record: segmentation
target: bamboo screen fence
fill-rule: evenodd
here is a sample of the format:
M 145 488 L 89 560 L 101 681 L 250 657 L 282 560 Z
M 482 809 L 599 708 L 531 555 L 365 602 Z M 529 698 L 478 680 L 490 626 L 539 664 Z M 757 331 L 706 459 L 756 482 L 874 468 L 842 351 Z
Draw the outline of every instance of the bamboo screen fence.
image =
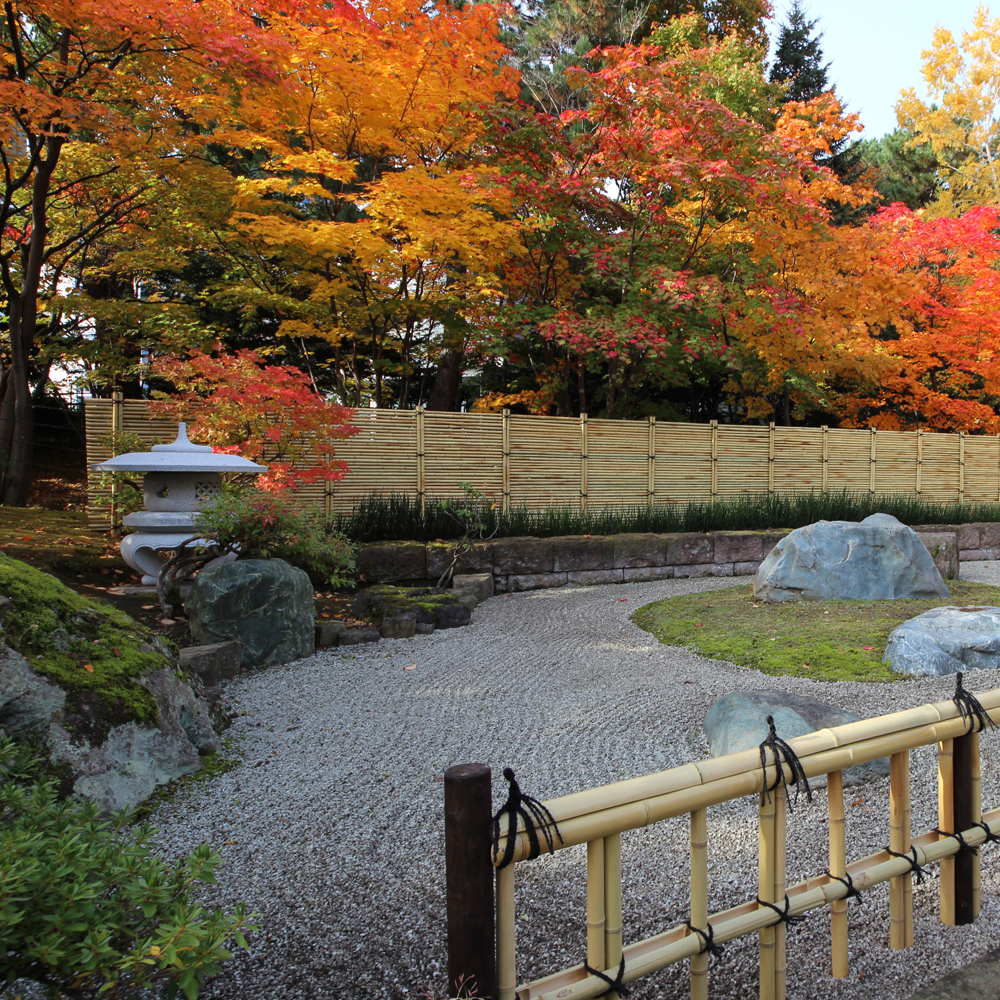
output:
M 1000 500 L 1000 437 L 929 433 L 684 423 L 513 415 L 360 409 L 354 421 L 361 431 L 336 449 L 352 470 L 341 484 L 308 486 L 300 495 L 330 512 L 350 509 L 357 500 L 375 491 L 407 493 L 412 496 L 442 498 L 462 495 L 460 483 L 467 482 L 503 505 L 523 504 L 534 508 L 580 504 L 581 508 L 709 499 L 744 492 L 792 492 L 866 490 L 883 494 L 913 492 L 931 500 Z M 149 442 L 174 440 L 175 428 L 168 420 L 150 418 L 147 402 L 117 399 L 86 401 L 88 464 L 110 458 L 109 435 L 114 431 L 132 433 Z M 110 496 L 94 478 L 91 484 L 91 518 L 94 527 L 108 524 Z
M 981 813 L 978 725 L 961 715 L 955 701 L 948 701 L 815 732 L 789 740 L 808 777 L 828 775 L 829 872 L 786 886 L 786 807 L 784 789 L 778 788 L 759 802 L 759 899 L 797 916 L 830 904 L 832 975 L 848 976 L 848 887 L 860 892 L 889 881 L 889 944 L 897 950 L 914 944 L 912 882 L 914 867 L 940 863 L 940 920 L 946 924 L 970 924 L 980 912 L 979 858 L 972 849 L 1000 831 L 1000 809 Z M 759 935 L 760 999 L 781 1000 L 785 997 L 786 947 L 784 918 L 756 900 L 711 915 L 708 909 L 708 807 L 747 795 L 760 796 L 764 784 L 775 786 L 778 772 L 769 753 L 766 779 L 757 748 L 546 801 L 559 832 L 548 826 L 557 849 L 587 844 L 586 964 L 615 981 L 624 957 L 623 983 L 628 983 L 688 958 L 692 1000 L 706 1000 L 709 989 L 707 938 L 717 944 L 755 933 Z M 681 924 L 646 939 L 624 945 L 622 933 L 621 833 L 685 814 L 690 816 L 690 926 Z M 500 868 L 507 841 L 508 816 L 502 816 L 496 860 L 496 975 L 498 1000 L 587 1000 L 608 994 L 608 984 L 578 965 L 527 984 L 516 985 L 515 946 L 515 864 L 530 857 L 530 840 L 519 824 L 512 863 Z M 889 850 L 847 861 L 842 769 L 888 755 L 890 759 Z M 912 836 L 910 824 L 910 750 L 938 744 L 939 828 Z M 1000 718 L 1000 688 L 980 696 L 980 704 L 994 720 Z M 782 764 L 783 780 L 792 781 L 791 768 Z

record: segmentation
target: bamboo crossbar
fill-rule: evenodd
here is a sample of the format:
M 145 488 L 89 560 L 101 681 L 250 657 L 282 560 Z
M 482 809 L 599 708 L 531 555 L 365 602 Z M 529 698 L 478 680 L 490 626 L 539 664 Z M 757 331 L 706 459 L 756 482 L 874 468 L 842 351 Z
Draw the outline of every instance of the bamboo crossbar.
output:
M 763 786 L 758 750 L 754 749 L 690 764 L 545 801 L 559 829 L 553 840 L 559 849 L 634 829 L 746 795 L 759 794 Z M 967 731 L 968 723 L 962 719 L 954 702 L 950 700 L 817 731 L 788 740 L 810 778 L 849 768 L 857 764 L 954 738 Z M 979 695 L 980 702 L 994 720 L 1000 719 L 1000 688 Z M 515 862 L 527 858 L 531 850 L 526 832 L 518 831 L 514 855 Z M 507 815 L 500 819 L 499 859 L 505 851 Z

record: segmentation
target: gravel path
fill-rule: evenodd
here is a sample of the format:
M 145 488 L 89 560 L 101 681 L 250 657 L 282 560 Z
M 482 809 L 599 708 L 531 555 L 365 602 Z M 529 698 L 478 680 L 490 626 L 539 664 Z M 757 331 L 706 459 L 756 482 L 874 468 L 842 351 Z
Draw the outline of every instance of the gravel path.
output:
M 628 620 L 646 602 L 674 595 L 750 582 L 733 578 L 571 588 L 496 597 L 476 610 L 471 627 L 322 654 L 248 676 L 232 684 L 228 695 L 240 716 L 231 729 L 244 764 L 160 808 L 153 820 L 167 854 L 178 854 L 207 839 L 227 860 L 206 900 L 228 906 L 242 899 L 262 915 L 249 953 L 238 953 L 203 995 L 220 1000 L 314 998 L 413 998 L 444 994 L 442 771 L 451 764 L 478 760 L 514 768 L 526 792 L 545 798 L 667 768 L 707 755 L 702 719 L 711 703 L 724 692 L 758 687 L 789 688 L 867 717 L 949 697 L 955 680 L 913 680 L 896 684 L 822 683 L 767 676 L 660 644 Z M 998 848 L 984 851 L 983 914 L 974 927 L 946 928 L 936 919 L 937 869 L 915 892 L 916 948 L 900 953 L 887 949 L 888 893 L 884 885 L 851 903 L 851 977 L 829 978 L 829 921 L 821 911 L 789 931 L 789 998 L 856 998 L 898 1000 L 995 946 L 1000 927 Z M 575 847 L 519 867 L 519 982 L 580 962 L 585 954 L 585 847 Z M 645 937 L 685 919 L 687 892 L 686 817 L 623 836 L 625 939 Z M 756 805 L 748 798 L 709 810 L 711 908 L 721 909 L 756 895 Z M 826 801 L 821 791 L 789 819 L 789 880 L 820 872 L 827 866 Z M 888 780 L 847 791 L 849 857 L 883 848 L 888 838 Z M 756 941 L 728 944 L 723 962 L 713 965 L 711 997 L 739 1000 L 756 994 Z M 936 757 L 931 749 L 913 753 L 913 830 L 936 826 Z M 685 962 L 635 986 L 633 1000 L 680 1000 L 688 991 Z M 983 739 L 983 802 L 1000 804 L 1000 734 Z M 1000 584 L 1000 564 L 963 564 L 963 577 Z M 995 685 L 990 672 L 973 670 L 965 681 L 973 691 Z M 502 780 L 494 780 L 496 806 L 505 798 Z

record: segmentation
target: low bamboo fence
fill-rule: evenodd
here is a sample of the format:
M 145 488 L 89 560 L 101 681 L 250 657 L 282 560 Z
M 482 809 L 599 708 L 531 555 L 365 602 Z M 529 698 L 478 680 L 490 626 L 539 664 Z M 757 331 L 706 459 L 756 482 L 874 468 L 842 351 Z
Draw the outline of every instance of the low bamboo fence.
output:
M 630 505 L 675 501 L 705 501 L 738 493 L 858 491 L 886 494 L 912 493 L 934 501 L 1000 501 L 1000 436 L 741 425 L 616 420 L 489 413 L 443 413 L 418 410 L 360 409 L 354 420 L 361 433 L 337 445 L 337 454 L 352 470 L 342 483 L 309 485 L 299 491 L 302 498 L 331 512 L 349 511 L 357 501 L 375 491 L 394 491 L 421 498 L 460 497 L 466 481 L 507 509 L 512 503 L 529 507 Z M 115 399 L 85 402 L 88 462 L 91 466 L 112 456 L 107 443 L 112 432 L 132 433 L 149 442 L 173 440 L 176 428 L 170 420 L 150 417 L 147 401 Z M 92 527 L 109 524 L 111 497 L 95 475 L 90 486 Z
M 979 859 L 950 834 L 957 831 L 971 848 L 1000 832 L 1000 808 L 983 814 L 980 799 L 979 738 L 952 700 L 819 731 L 789 740 L 808 778 L 828 775 L 829 872 L 786 885 L 786 809 L 784 788 L 775 789 L 759 803 L 759 898 L 798 916 L 829 906 L 832 976 L 848 976 L 848 878 L 859 893 L 889 881 L 889 944 L 892 949 L 910 948 L 914 941 L 911 861 L 889 853 L 908 854 L 920 866 L 940 864 L 940 920 L 947 925 L 972 923 L 980 909 Z M 559 831 L 549 826 L 557 850 L 587 844 L 586 964 L 614 980 L 624 957 L 623 985 L 685 960 L 689 962 L 691 1000 L 706 1000 L 709 994 L 709 957 L 700 930 L 719 944 L 756 933 L 759 939 L 759 995 L 762 1000 L 784 1000 L 787 952 L 784 921 L 775 911 L 755 900 L 713 914 L 708 911 L 708 808 L 747 795 L 760 796 L 765 782 L 773 786 L 777 774 L 769 752 L 766 780 L 757 748 L 545 801 Z M 647 939 L 625 943 L 622 933 L 621 834 L 685 814 L 689 816 L 690 899 L 689 924 L 670 927 Z M 518 828 L 512 863 L 495 871 L 495 992 L 497 1000 L 581 1000 L 615 994 L 604 981 L 577 964 L 532 982 L 518 984 L 515 957 L 515 886 L 517 866 L 531 855 L 523 824 Z M 842 772 L 849 767 L 886 756 L 890 759 L 888 851 L 850 860 L 847 853 Z M 939 829 L 912 834 L 910 823 L 910 750 L 936 744 L 938 749 Z M 501 817 L 500 849 L 495 857 L 484 842 L 477 854 L 480 865 L 501 865 L 510 823 Z M 979 696 L 982 706 L 994 720 L 1000 718 L 1000 688 Z M 450 974 L 477 959 L 451 954 Z M 478 967 L 481 978 L 494 978 L 489 964 Z M 448 817 L 448 835 L 455 841 L 454 820 Z M 785 764 L 782 778 L 791 781 L 790 768 Z M 448 813 L 448 775 L 446 771 L 446 818 Z

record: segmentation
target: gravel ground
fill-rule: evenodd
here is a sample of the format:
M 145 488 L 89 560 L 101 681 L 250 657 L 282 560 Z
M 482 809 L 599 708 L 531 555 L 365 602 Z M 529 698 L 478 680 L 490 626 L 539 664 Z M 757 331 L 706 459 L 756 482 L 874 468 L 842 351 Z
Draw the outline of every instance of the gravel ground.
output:
M 867 717 L 949 697 L 955 680 L 910 680 L 895 684 L 825 683 L 772 677 L 661 645 L 629 621 L 630 614 L 652 599 L 751 582 L 729 578 L 550 590 L 496 597 L 478 608 L 469 628 L 333 651 L 234 681 L 228 695 L 240 715 L 231 730 L 244 764 L 162 807 L 153 819 L 165 851 L 173 856 L 208 840 L 227 860 L 205 901 L 228 906 L 242 899 L 262 915 L 248 953 L 238 953 L 202 996 L 219 1000 L 315 998 L 414 998 L 445 995 L 444 858 L 441 774 L 448 765 L 475 760 L 514 768 L 525 791 L 542 799 L 662 769 L 707 756 L 703 717 L 715 698 L 729 691 L 762 687 L 796 690 Z M 990 849 L 984 852 L 982 916 L 973 927 L 944 927 L 936 917 L 937 869 L 915 892 L 916 947 L 897 953 L 887 947 L 888 893 L 884 885 L 851 902 L 851 976 L 840 981 L 829 977 L 829 921 L 822 910 L 789 931 L 789 998 L 856 998 L 897 1000 L 994 948 L 1000 929 L 1000 872 Z M 576 846 L 518 867 L 519 982 L 581 962 L 585 954 L 585 848 Z M 687 894 L 686 817 L 623 835 L 625 940 L 648 936 L 685 919 Z M 756 895 L 756 803 L 749 798 L 709 810 L 710 907 L 721 910 Z M 789 881 L 820 872 L 827 866 L 826 799 L 822 791 L 789 818 Z M 888 838 L 888 779 L 847 792 L 849 857 L 883 848 Z M 739 1000 L 756 994 L 756 941 L 727 944 L 723 962 L 713 964 L 711 996 Z M 933 748 L 913 753 L 913 830 L 936 826 L 936 763 Z M 633 1000 L 679 1000 L 687 995 L 686 962 L 634 986 Z M 1000 802 L 1000 735 L 983 739 L 983 800 L 989 807 Z M 963 564 L 963 578 L 1000 584 L 1000 564 Z M 965 682 L 974 691 L 996 683 L 987 671 L 971 671 Z M 495 806 L 506 796 L 503 782 L 495 778 Z

